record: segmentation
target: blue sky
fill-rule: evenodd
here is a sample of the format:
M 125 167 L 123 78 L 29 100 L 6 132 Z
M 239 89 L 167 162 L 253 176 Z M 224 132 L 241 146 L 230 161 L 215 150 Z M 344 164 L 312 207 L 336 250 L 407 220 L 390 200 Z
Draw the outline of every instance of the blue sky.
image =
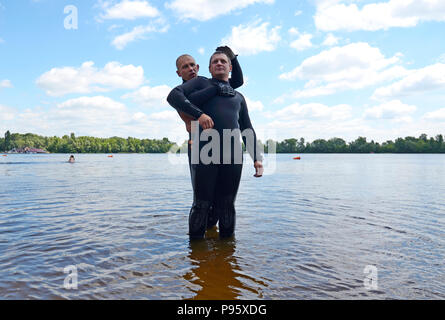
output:
M 245 75 L 245 85 L 238 89 L 247 99 L 251 119 L 260 138 L 282 139 L 303 137 L 310 141 L 319 138 L 339 137 L 349 141 L 361 136 L 380 141 L 408 136 L 445 134 L 445 43 L 442 39 L 445 31 L 445 0 L 313 0 L 291 1 L 269 0 L 171 0 L 167 1 L 121 0 L 62 1 L 58 0 L 0 0 L 0 132 L 30 132 L 48 136 L 70 134 L 106 137 L 113 136 L 147 138 L 168 138 L 181 143 L 187 136 L 184 126 L 174 110 L 164 101 L 168 92 L 181 82 L 175 72 L 175 58 L 184 53 L 192 54 L 200 65 L 200 75 L 208 76 L 208 57 L 219 44 L 230 45 L 237 54 Z

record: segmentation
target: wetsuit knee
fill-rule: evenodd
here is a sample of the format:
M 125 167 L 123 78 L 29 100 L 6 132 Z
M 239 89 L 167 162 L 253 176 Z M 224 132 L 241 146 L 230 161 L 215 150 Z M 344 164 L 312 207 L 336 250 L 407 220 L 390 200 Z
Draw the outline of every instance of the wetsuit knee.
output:
M 210 207 L 208 216 L 207 225 L 207 229 L 213 228 L 217 223 L 218 221 L 218 216 L 216 211 L 215 211 L 213 206 Z
M 235 199 L 232 195 L 228 197 L 225 197 L 216 201 L 214 210 L 216 215 L 219 219 L 219 229 L 220 237 L 229 237 L 233 235 L 235 229 L 236 219 L 236 213 L 234 203 Z
M 189 218 L 189 235 L 191 239 L 199 239 L 203 238 L 206 230 L 208 217 L 211 203 L 210 201 L 205 201 L 196 199 L 190 211 Z

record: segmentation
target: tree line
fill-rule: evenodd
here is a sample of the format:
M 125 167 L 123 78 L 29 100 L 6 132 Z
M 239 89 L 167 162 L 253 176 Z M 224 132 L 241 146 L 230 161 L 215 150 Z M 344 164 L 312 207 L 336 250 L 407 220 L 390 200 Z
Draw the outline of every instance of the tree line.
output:
M 167 153 L 175 143 L 171 142 L 165 137 L 161 140 L 153 139 L 138 139 L 130 137 L 126 139 L 118 137 L 104 138 L 100 138 L 85 136 L 76 137 L 74 133 L 60 137 L 55 136 L 51 137 L 45 137 L 30 133 L 24 134 L 12 133 L 6 131 L 4 138 L 0 138 L 0 150 L 8 151 L 14 148 L 22 148 L 26 147 L 42 149 L 52 153 Z
M 165 138 L 161 139 L 139 139 L 130 137 L 126 139 L 121 137 L 99 138 L 86 136 L 76 137 L 74 133 L 61 137 L 45 137 L 30 133 L 25 134 L 11 133 L 6 131 L 4 138 L 0 138 L 0 150 L 8 151 L 14 148 L 22 148 L 26 147 L 43 149 L 52 153 L 165 153 L 172 149 L 179 150 L 179 146 Z M 341 138 L 319 139 L 307 143 L 304 138 L 297 139 L 291 138 L 279 142 L 268 139 L 264 145 L 260 140 L 265 152 L 273 151 L 271 146 L 275 146 L 276 153 L 445 153 L 445 145 L 442 133 L 430 138 L 425 134 L 421 134 L 418 138 L 409 136 L 404 138 L 398 138 L 394 141 L 390 140 L 380 143 L 372 141 L 368 142 L 366 137 L 358 137 L 355 141 L 347 142 Z M 187 141 L 180 148 L 184 151 L 187 147 Z
M 427 134 L 421 134 L 418 138 L 410 136 L 403 138 L 398 138 L 394 141 L 388 140 L 382 143 L 372 141 L 368 142 L 366 137 L 358 137 L 355 141 L 347 142 L 340 138 L 332 138 L 328 140 L 322 139 L 317 139 L 311 142 L 305 142 L 304 138 L 297 139 L 291 138 L 280 142 L 276 142 L 276 153 L 445 153 L 445 145 L 443 135 L 441 134 L 428 138 Z M 265 152 L 267 152 L 267 145 L 271 144 L 266 142 Z

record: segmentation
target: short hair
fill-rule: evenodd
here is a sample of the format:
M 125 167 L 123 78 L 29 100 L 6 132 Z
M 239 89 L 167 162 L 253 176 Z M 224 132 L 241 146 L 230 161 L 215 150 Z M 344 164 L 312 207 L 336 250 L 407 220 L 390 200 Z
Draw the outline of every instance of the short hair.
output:
M 181 59 L 185 57 L 189 57 L 193 59 L 194 59 L 191 55 L 187 54 L 183 54 L 179 56 L 176 60 L 176 66 L 179 71 L 180 65 L 180 63 L 179 65 Z
M 215 51 L 211 56 L 209 62 L 209 67 L 211 64 L 211 62 L 214 55 L 218 54 L 222 54 L 226 56 L 228 60 L 229 64 L 230 65 L 231 65 L 231 61 L 229 57 L 225 52 L 219 51 Z

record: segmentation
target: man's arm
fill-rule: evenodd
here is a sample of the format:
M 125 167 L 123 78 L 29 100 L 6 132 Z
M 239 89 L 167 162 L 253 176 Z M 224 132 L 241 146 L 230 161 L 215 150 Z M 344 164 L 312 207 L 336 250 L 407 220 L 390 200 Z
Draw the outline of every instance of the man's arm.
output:
M 220 51 L 225 53 L 231 61 L 232 67 L 232 76 L 229 80 L 230 86 L 235 89 L 241 87 L 243 84 L 243 75 L 241 67 L 237 59 L 237 55 L 235 55 L 231 48 L 227 46 L 220 46 L 216 48 L 216 51 Z
M 230 79 L 229 80 L 231 87 L 235 89 L 241 87 L 243 84 L 243 75 L 241 67 L 238 61 L 236 56 L 231 60 L 232 66 L 232 75 Z
M 257 139 L 255 131 L 252 126 L 248 112 L 247 105 L 245 99 L 241 94 L 242 99 L 241 108 L 239 118 L 240 129 L 243 134 L 242 138 L 247 150 L 254 162 L 254 166 L 256 170 L 255 176 L 258 177 L 262 176 L 263 172 L 263 168 L 262 163 L 263 157 L 258 147 Z M 243 132 L 247 129 L 250 129 L 245 132 Z
M 213 120 L 208 116 L 203 113 L 201 109 L 189 101 L 186 96 L 193 90 L 199 89 L 207 84 L 208 79 L 195 78 L 173 89 L 169 94 L 167 98 L 168 103 L 177 110 L 181 117 L 186 123 L 187 131 L 189 128 L 190 120 L 198 120 L 200 124 L 203 129 L 212 128 L 214 125 Z
M 175 87 L 169 94 L 167 98 L 167 102 L 181 114 L 181 112 L 194 119 L 198 119 L 203 113 L 198 107 L 193 104 L 187 99 L 186 94 L 191 86 L 193 88 L 196 83 L 189 84 L 195 79 L 192 79 L 182 85 Z

